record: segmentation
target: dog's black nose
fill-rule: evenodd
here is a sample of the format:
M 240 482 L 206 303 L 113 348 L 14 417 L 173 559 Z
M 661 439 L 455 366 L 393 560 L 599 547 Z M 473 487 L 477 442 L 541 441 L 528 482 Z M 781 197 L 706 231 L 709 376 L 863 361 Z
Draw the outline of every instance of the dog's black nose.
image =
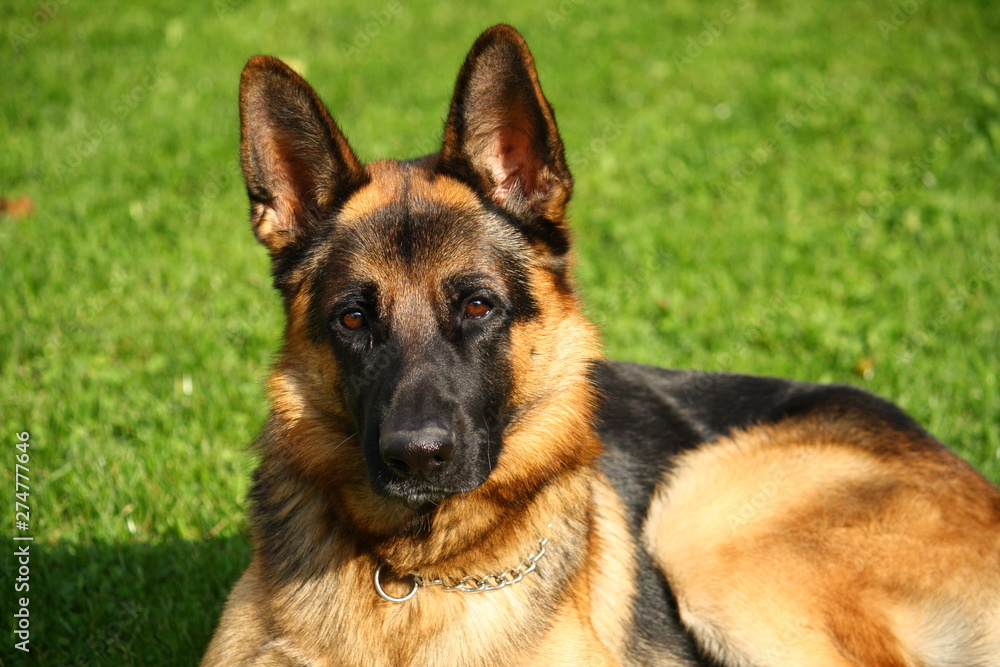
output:
M 453 439 L 448 430 L 435 426 L 429 426 L 415 430 L 399 430 L 383 433 L 380 439 L 381 456 L 384 463 L 399 475 L 408 477 L 421 478 L 427 477 L 441 469 L 454 455 Z

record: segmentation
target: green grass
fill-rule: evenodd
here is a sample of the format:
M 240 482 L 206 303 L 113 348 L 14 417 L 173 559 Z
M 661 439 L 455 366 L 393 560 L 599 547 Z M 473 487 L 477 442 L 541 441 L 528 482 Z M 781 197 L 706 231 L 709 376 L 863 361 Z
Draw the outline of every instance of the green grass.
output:
M 120 4 L 53 1 L 0 4 L 4 98 L 0 108 L 0 196 L 29 195 L 37 208 L 29 218 L 0 217 L 0 438 L 9 448 L 0 476 L 13 514 L 14 432 L 30 431 L 32 656 L 14 652 L 12 635 L 4 633 L 0 664 L 193 664 L 208 639 L 226 592 L 248 559 L 243 510 L 252 458 L 246 448 L 266 415 L 261 386 L 281 333 L 280 303 L 270 290 L 265 253 L 250 235 L 238 165 L 237 82 L 244 60 L 258 51 L 295 60 L 324 97 L 363 158 L 412 156 L 435 150 L 454 77 L 477 32 L 502 20 L 521 27 L 534 51 L 545 90 L 556 108 L 576 180 L 574 207 L 580 286 L 612 358 L 858 384 L 895 400 L 995 481 L 1000 480 L 1000 198 L 1000 42 L 1000 8 L 993 2 L 928 3 L 683 1 L 647 4 L 568 0 L 555 7 L 536 2 L 439 3 L 401 0 L 370 5 L 230 0 Z M 5 546 L 0 604 L 9 625 L 16 563 Z M 875 371 L 863 378 L 859 361 Z

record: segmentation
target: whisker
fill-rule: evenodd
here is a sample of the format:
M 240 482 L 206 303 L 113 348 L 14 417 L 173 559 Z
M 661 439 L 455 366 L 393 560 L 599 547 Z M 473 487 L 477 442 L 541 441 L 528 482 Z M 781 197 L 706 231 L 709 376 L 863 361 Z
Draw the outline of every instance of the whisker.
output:
M 486 449 L 488 469 L 492 469 L 492 464 L 490 455 L 490 451 L 491 443 L 490 436 L 489 419 L 484 416 L 484 423 L 486 430 L 487 437 L 486 438 Z
M 353 433 L 349 435 L 343 440 L 333 447 L 330 451 L 334 451 L 345 443 L 352 438 L 357 436 L 359 434 L 357 433 Z

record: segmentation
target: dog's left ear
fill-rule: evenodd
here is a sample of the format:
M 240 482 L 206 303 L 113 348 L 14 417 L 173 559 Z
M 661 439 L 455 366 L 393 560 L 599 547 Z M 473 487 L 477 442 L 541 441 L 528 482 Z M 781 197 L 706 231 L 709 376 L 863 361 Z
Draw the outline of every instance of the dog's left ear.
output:
M 567 166 L 553 111 L 542 92 L 532 56 L 524 39 L 515 29 L 507 25 L 497 25 L 484 32 L 474 44 L 459 75 L 445 130 L 440 169 L 469 183 L 494 202 L 526 223 L 528 232 L 538 236 L 560 255 L 568 248 L 568 236 L 565 227 L 565 211 L 572 189 L 572 178 Z

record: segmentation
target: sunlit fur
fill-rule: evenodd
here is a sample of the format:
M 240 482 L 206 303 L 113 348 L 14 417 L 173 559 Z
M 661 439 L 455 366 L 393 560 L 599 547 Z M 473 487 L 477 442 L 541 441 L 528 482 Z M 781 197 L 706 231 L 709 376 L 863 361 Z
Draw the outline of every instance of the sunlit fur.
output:
M 248 503 L 253 559 L 230 596 L 202 665 L 302 665 L 332 667 L 475 667 L 639 665 L 997 667 L 1000 663 L 1000 492 L 892 404 L 853 388 L 606 362 L 574 289 L 566 208 L 573 186 L 556 124 L 524 39 L 510 26 L 495 26 L 479 37 L 459 75 L 439 152 L 417 160 L 361 163 L 315 92 L 283 62 L 262 55 L 249 60 L 241 84 L 242 158 L 255 237 L 267 248 L 286 316 L 284 340 L 268 384 L 271 413 L 256 445 L 261 458 Z M 494 575 L 519 566 L 544 540 L 548 540 L 536 570 L 502 590 L 471 594 L 423 585 L 408 602 L 389 602 L 375 591 L 376 568 L 389 594 L 404 596 L 416 581 Z M 419 473 L 392 465 L 383 451 L 385 434 L 416 433 L 428 422 L 452 448 Z

